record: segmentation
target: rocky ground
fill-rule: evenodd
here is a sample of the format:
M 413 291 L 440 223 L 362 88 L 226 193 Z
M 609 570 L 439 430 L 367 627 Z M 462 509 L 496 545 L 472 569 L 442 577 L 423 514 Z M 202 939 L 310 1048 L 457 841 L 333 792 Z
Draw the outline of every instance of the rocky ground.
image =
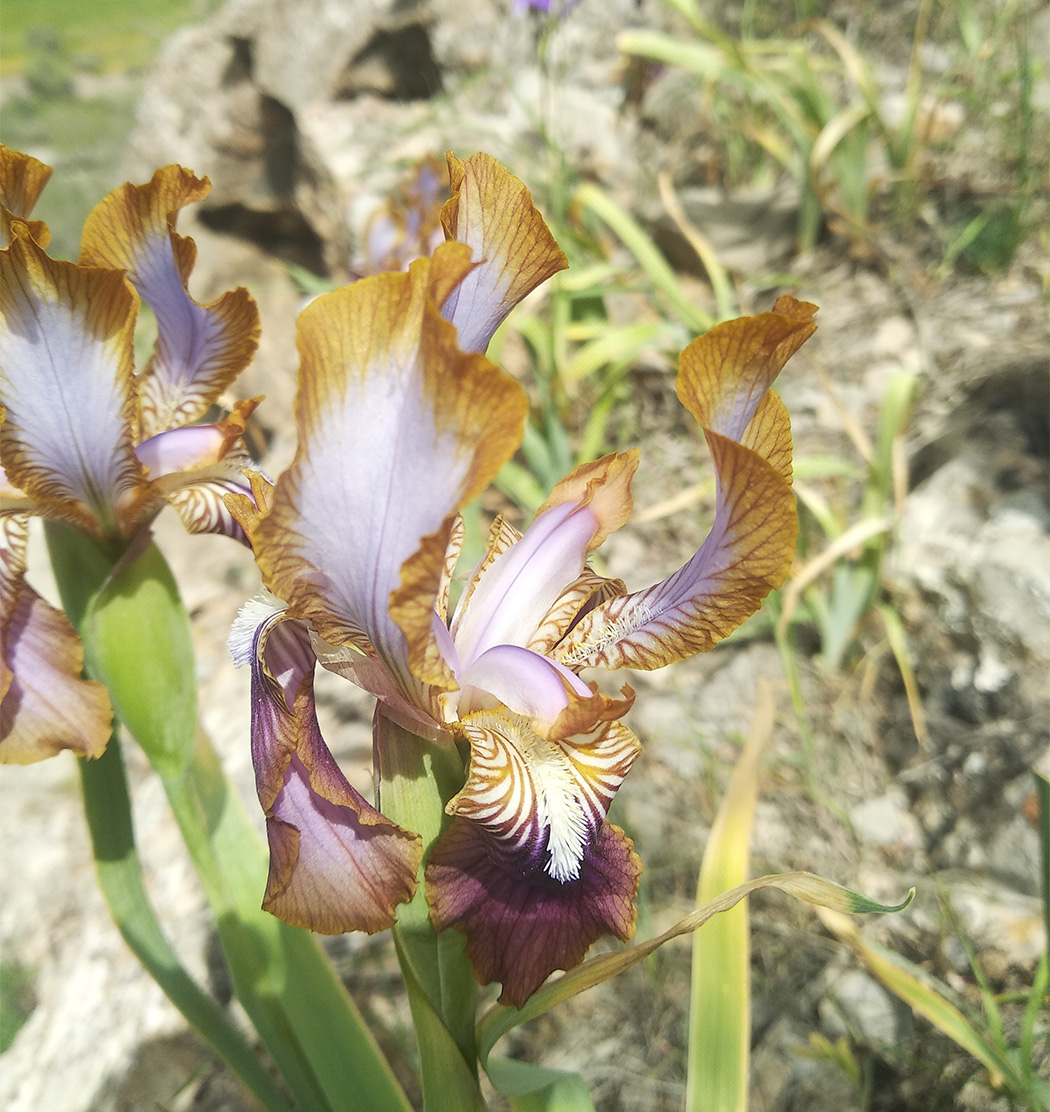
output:
M 1031 767 L 1050 772 L 1050 500 L 1046 302 L 1050 273 L 1044 246 L 1033 237 L 1004 270 L 935 272 L 927 238 L 886 243 L 864 260 L 835 238 L 796 258 L 790 189 L 726 196 L 690 181 L 686 168 L 699 147 L 685 113 L 664 112 L 671 74 L 628 105 L 614 33 L 625 25 L 671 21 L 655 3 L 582 4 L 550 47 L 554 85 L 545 85 L 528 24 L 508 20 L 498 3 L 394 5 L 369 0 L 347 5 L 231 0 L 214 19 L 170 41 L 143 94 L 125 171 L 135 181 L 171 160 L 211 175 L 215 192 L 197 219 L 180 223 L 201 245 L 193 292 L 203 300 L 234 284 L 248 284 L 264 313 L 264 344 L 237 393 L 268 395 L 257 434 L 267 468 L 277 474 L 293 451 L 294 319 L 303 298 L 284 265 L 290 261 L 339 279 L 355 252 L 354 230 L 408 161 L 446 149 L 488 149 L 538 189 L 550 170 L 536 127 L 542 118 L 568 159 L 642 217 L 655 217 L 655 171 L 668 168 L 703 211 L 704 229 L 734 272 L 743 311 L 765 309 L 776 294 L 771 273 L 791 272 L 790 292 L 820 304 L 820 330 L 780 382 L 801 456 L 837 456 L 860 466 L 855 429 L 872 439 L 888 381 L 900 369 L 921 376 L 917 407 L 904 447 L 910 474 L 890 545 L 883 596 L 903 619 L 928 729 L 918 738 L 899 673 L 872 618 L 838 670 L 822 667 L 812 627 L 800 627 L 795 640 L 809 733 L 793 712 L 781 657 L 768 634 L 738 640 L 668 671 L 641 676 L 631 722 L 646 750 L 618 797 L 617 810 L 646 863 L 639 931 L 654 934 L 689 910 L 703 843 L 764 676 L 776 691 L 777 721 L 763 776 L 753 847 L 755 873 L 807 868 L 892 903 L 915 885 L 917 900 L 902 914 L 865 920 L 864 932 L 921 964 L 971 1001 L 978 1000 L 960 929 L 998 993 L 1025 989 L 1044 945 Z M 129 1112 L 153 1108 L 239 1112 L 248 1105 L 124 949 L 96 893 L 72 758 L 0 775 L 0 831 L 4 844 L 0 922 L 5 996 L 20 990 L 28 1019 L 0 1061 L 0 1105 L 11 1112 Z M 760 1112 L 1005 1110 L 978 1065 L 893 998 L 805 911 L 776 895 L 753 900 L 753 1108 Z M 684 1099 L 688 947 L 681 943 L 508 1039 L 514 1052 L 585 1074 L 600 1112 L 677 1110 Z M 676 508 L 667 496 L 703 478 L 703 451 L 673 395 L 671 366 L 656 357 L 636 367 L 617 435 L 644 448 L 633 521 L 606 543 L 608 570 L 638 587 L 668 573 L 703 537 L 703 497 Z M 161 542 L 180 580 L 197 629 L 203 723 L 250 799 L 247 678 L 229 663 L 224 639 L 238 607 L 258 586 L 250 558 L 222 540 L 183 537 L 176 523 L 160 522 Z M 187 965 L 222 989 L 203 898 L 146 763 L 129 749 L 139 838 L 155 900 Z M 347 685 L 324 675 L 319 690 L 326 734 L 352 781 L 369 782 L 369 704 Z M 386 943 L 342 938 L 331 949 L 362 1005 L 396 1032 L 406 1010 L 391 990 Z M 814 1033 L 851 1046 L 859 1081 L 810 1049 Z M 33 582 L 48 582 L 41 560 Z

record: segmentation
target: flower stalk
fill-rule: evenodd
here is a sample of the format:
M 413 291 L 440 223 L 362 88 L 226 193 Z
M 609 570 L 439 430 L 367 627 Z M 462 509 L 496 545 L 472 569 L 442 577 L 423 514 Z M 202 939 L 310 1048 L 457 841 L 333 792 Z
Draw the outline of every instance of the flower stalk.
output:
M 189 638 L 189 621 L 166 563 L 152 543 L 135 560 L 109 559 L 99 545 L 74 530 L 48 522 L 47 535 L 57 582 L 67 611 L 79 624 L 90 666 L 104 660 L 106 683 L 119 716 L 121 707 L 133 707 L 144 668 L 150 670 L 152 711 L 135 719 L 136 739 L 157 770 L 215 918 L 219 938 L 236 995 L 303 1112 L 341 1112 L 348 1092 L 360 1093 L 360 1108 L 385 1112 L 407 1112 L 409 1105 L 371 1033 L 314 937 L 264 912 L 258 905 L 267 870 L 266 854 L 242 800 L 226 776 L 209 739 L 197 728 L 195 687 L 186 684 L 182 648 Z M 84 765 L 85 804 L 97 827 L 109 823 L 104 810 L 114 798 L 119 802 L 123 774 L 119 748 L 103 765 Z M 125 881 L 141 871 L 127 813 L 121 872 Z M 169 722 L 191 723 L 191 749 L 173 760 Z M 175 1005 L 191 1000 L 178 973 L 158 978 L 163 989 L 176 989 Z M 212 1046 L 243 1076 L 247 1067 L 237 1054 L 231 1062 L 224 1042 Z M 134 653 L 111 652 L 95 638 L 99 638 L 134 647 Z M 143 628 L 164 629 L 170 636 L 132 640 Z M 96 851 L 113 855 L 117 843 L 100 836 Z M 190 1004 L 199 1018 L 210 1019 L 199 1001 Z M 126 623 L 126 638 L 119 638 L 118 621 Z
M 166 935 L 146 892 L 133 830 L 129 795 L 120 739 L 114 735 L 98 760 L 78 762 L 85 811 L 100 889 L 117 926 L 133 953 L 192 1027 L 252 1092 L 267 1112 L 292 1112 L 292 1106 L 237 1028 L 186 971 Z

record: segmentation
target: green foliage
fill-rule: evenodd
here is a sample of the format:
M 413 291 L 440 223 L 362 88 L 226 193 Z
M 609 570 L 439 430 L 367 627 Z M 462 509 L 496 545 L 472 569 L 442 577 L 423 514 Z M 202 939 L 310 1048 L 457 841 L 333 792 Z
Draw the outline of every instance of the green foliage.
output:
M 907 487 L 903 460 L 903 438 L 918 389 L 918 376 L 900 369 L 891 376 L 883 399 L 874 446 L 855 431 L 854 442 L 863 459 L 853 482 L 834 464 L 827 475 L 823 462 L 798 460 L 796 493 L 804 510 L 800 554 L 803 564 L 785 593 L 785 605 L 780 617 L 781 628 L 796 617 L 796 606 L 800 595 L 805 599 L 807 615 L 816 622 L 820 635 L 820 662 L 830 671 L 840 670 L 855 639 L 859 625 L 881 599 L 882 570 L 894 522 Z M 825 546 L 819 556 L 814 552 L 819 542 Z M 859 507 L 856 478 L 860 480 Z
M 66 100 L 74 95 L 74 72 L 72 60 L 64 49 L 62 37 L 57 31 L 49 28 L 34 28 L 25 36 L 30 53 L 25 67 L 23 76 L 30 93 L 44 100 Z
M 489 356 L 497 361 L 514 332 L 523 344 L 528 359 L 534 403 L 519 458 L 506 464 L 495 485 L 528 515 L 540 505 L 556 482 L 578 465 L 615 448 L 609 432 L 618 408 L 630 395 L 628 374 L 641 358 L 653 354 L 670 365 L 671 356 L 716 320 L 697 306 L 646 230 L 594 183 L 563 183 L 549 195 L 555 206 L 562 197 L 561 207 L 547 213 L 570 260 L 570 270 L 552 278 L 541 313 L 518 308 L 490 346 Z M 734 308 L 728 279 L 715 254 L 703 256 L 722 317 L 733 316 Z M 615 298 L 626 296 L 638 302 L 640 319 L 625 323 L 616 320 L 609 306 Z
M 143 749 L 162 776 L 177 777 L 185 771 L 192 758 L 197 736 L 196 681 L 192 635 L 189 620 L 172 574 L 159 550 L 151 542 L 140 555 L 122 561 L 89 605 L 82 628 L 87 652 L 87 666 L 92 675 L 106 684 L 116 715 Z
M 687 1112 L 747 1112 L 748 1102 L 751 1030 L 750 1009 L 750 930 L 748 906 L 743 903 L 721 914 L 693 937 L 692 974 L 689 1021 Z M 707 840 L 698 879 L 696 901 L 698 906 L 747 879 L 750 862 L 750 843 L 756 807 L 761 757 L 772 735 L 774 710 L 771 690 L 763 684 L 747 742 L 735 766 Z
M 806 754 L 812 747 L 803 697 L 795 635 L 798 625 L 807 624 L 816 630 L 819 640 L 818 661 L 828 674 L 842 670 L 854 655 L 864 629 L 880 630 L 882 643 L 892 653 L 902 676 L 917 737 L 925 737 L 925 725 L 902 622 L 885 597 L 883 570 L 907 486 L 903 439 L 918 389 L 918 376 L 900 369 L 890 378 L 880 412 L 875 444 L 851 419 L 844 420 L 861 460 L 860 464 L 834 457 L 797 458 L 795 489 L 800 505 L 800 539 L 798 563 L 785 587 L 771 598 L 770 613 L 776 615 L 775 634 L 788 677 Z
M 705 18 L 696 0 L 665 0 L 688 21 L 691 33 L 675 36 L 638 29 L 619 36 L 620 49 L 635 57 L 681 69 L 696 78 L 706 133 L 718 148 L 724 185 L 767 180 L 775 167 L 791 176 L 799 191 L 798 243 L 802 250 L 813 246 L 825 226 L 847 237 L 861 255 L 878 248 L 881 222 L 888 219 L 897 236 L 930 224 L 941 238 L 945 268 L 961 256 L 982 270 L 1007 266 L 1033 225 L 1032 208 L 1047 182 L 1034 173 L 1036 128 L 1032 93 L 1038 69 L 1031 45 L 1031 10 L 1018 2 L 993 6 L 961 0 L 937 9 L 931 0 L 921 0 L 910 34 L 910 58 L 898 91 L 880 81 L 865 46 L 876 34 L 870 27 L 875 9 L 859 17 L 848 36 L 834 23 L 798 6 L 795 23 L 747 3 L 736 32 Z M 985 157 L 997 158 L 1003 169 L 997 192 L 983 195 L 965 186 L 946 191 L 937 158 L 963 140 L 982 143 Z M 932 74 L 923 60 L 935 26 L 949 62 Z
M 5 0 L 0 48 L 0 76 L 7 84 L 3 104 L 4 143 L 12 148 L 38 154 L 58 170 L 37 205 L 34 215 L 48 224 L 52 237 L 50 252 L 55 257 L 77 258 L 83 221 L 97 199 L 123 182 L 119 169 L 141 90 L 140 79 L 166 37 L 190 20 L 201 19 L 217 8 L 220 0 L 171 0 L 145 7 L 134 0 L 98 0 L 89 4 L 76 0 Z M 79 86 L 78 78 L 101 76 L 107 79 L 97 92 L 85 93 Z M 20 89 L 16 77 L 22 77 L 24 91 Z
M 49 252 L 55 257 L 75 258 L 79 255 L 80 233 L 87 214 L 100 197 L 120 184 L 119 168 L 131 124 L 138 90 L 130 84 L 104 96 L 65 99 L 12 96 L 5 98 L 3 114 L 4 142 L 20 150 L 45 152 L 52 165 L 61 170 L 48 184 L 34 210 L 34 216 L 47 222 L 52 236 Z
M 848 1078 L 856 1093 L 860 1107 L 866 1107 L 867 1088 L 865 1076 L 849 1042 L 845 1036 L 841 1036 L 833 1043 L 818 1032 L 810 1032 L 808 1045 L 795 1051 L 798 1056 L 815 1061 L 827 1062 Z
M 1039 1076 L 1037 1063 L 1050 1042 L 1050 1027 L 1046 1021 L 1050 975 L 1047 953 L 1041 955 L 1029 992 L 1021 994 L 1020 1001 L 1024 1006 L 1016 1030 L 1008 1031 L 1003 1012 L 1004 1000 L 993 991 L 972 946 L 945 900 L 941 903 L 964 948 L 980 995 L 981 1007 L 976 1009 L 946 984 L 907 959 L 864 938 L 854 923 L 823 910 L 819 913 L 826 926 L 855 952 L 862 962 L 893 993 L 983 1066 L 989 1086 L 1005 1095 L 1013 1108 L 1039 1112 L 1050 1112 L 1050 1086 Z
M 158 44 L 180 26 L 205 17 L 219 7 L 219 0 L 170 0 L 146 6 L 134 0 L 94 0 L 90 3 L 72 0 L 6 0 L 3 7 L 3 42 L 0 48 L 0 73 L 5 77 L 25 72 L 43 43 L 60 41 L 70 56 L 107 72 L 123 72 L 144 68 L 151 60 Z
M 35 975 L 32 970 L 15 962 L 7 961 L 0 963 L 0 1054 L 4 1053 L 11 1045 L 18 1033 L 30 1017 L 36 1005 L 36 998 L 34 989 Z

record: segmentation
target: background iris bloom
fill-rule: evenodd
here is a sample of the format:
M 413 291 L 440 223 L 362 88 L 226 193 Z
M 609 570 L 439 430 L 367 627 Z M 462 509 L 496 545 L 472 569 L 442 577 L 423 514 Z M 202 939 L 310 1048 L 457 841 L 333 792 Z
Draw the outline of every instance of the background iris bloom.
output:
M 192 300 L 185 287 L 196 256 L 195 244 L 173 230 L 178 210 L 208 194 L 209 183 L 174 165 L 158 171 L 147 185 L 120 187 L 96 206 L 85 223 L 79 264 L 51 259 L 44 250 L 49 238 L 45 223 L 27 219 L 52 170 L 36 160 L 0 146 L 0 408 L 0 631 L 3 635 L 0 720 L 0 761 L 26 763 L 67 748 L 94 757 L 106 746 L 112 714 L 102 686 L 81 678 L 83 649 L 66 616 L 43 600 L 25 581 L 28 520 L 33 513 L 66 523 L 96 540 L 116 560 L 145 532 L 161 506 L 171 502 L 190 531 L 244 536 L 223 503 L 224 494 L 248 488 L 241 471 L 249 461 L 240 438 L 255 401 L 239 403 L 229 417 L 216 424 L 194 425 L 251 359 L 258 341 L 258 312 L 247 292 L 238 288 L 207 307 Z M 155 311 L 158 337 L 148 365 L 135 373 L 132 341 L 141 298 Z
M 587 556 L 629 516 L 637 452 L 615 454 L 579 468 L 559 483 L 523 535 L 500 518 L 453 614 L 448 592 L 462 541 L 461 507 L 481 492 L 520 444 L 528 404 L 518 384 L 480 354 L 514 302 L 566 263 L 521 183 L 486 155 L 464 162 L 449 156 L 453 195 L 442 215 L 448 241 L 404 273 L 370 277 L 316 300 L 300 317 L 297 457 L 273 487 L 257 481 L 254 500 L 228 499 L 251 538 L 270 598 L 246 606 L 231 642 L 238 658 L 253 665 L 253 756 L 272 851 L 266 907 L 287 920 L 325 932 L 386 928 L 415 891 L 423 841 L 376 810 L 341 776 L 318 731 L 311 688 L 315 659 L 378 696 L 374 736 L 380 766 L 385 748 L 421 739 L 459 748 L 465 759 L 464 782 L 445 807 L 453 820 L 426 854 L 426 892 L 434 927 L 461 929 L 478 979 L 503 982 L 501 1001 L 521 1005 L 553 969 L 572 967 L 601 934 L 631 937 L 640 863 L 626 834 L 605 819 L 609 805 L 641 747 L 622 719 L 634 699 L 630 687 L 611 697 L 579 677 L 582 668 L 656 668 L 709 648 L 743 621 L 787 572 L 797 538 L 786 410 L 769 386 L 785 362 L 813 331 L 815 307 L 783 297 L 771 313 L 721 324 L 683 351 L 676 388 L 706 436 L 719 477 L 715 521 L 705 543 L 676 573 L 635 594 L 589 569 Z

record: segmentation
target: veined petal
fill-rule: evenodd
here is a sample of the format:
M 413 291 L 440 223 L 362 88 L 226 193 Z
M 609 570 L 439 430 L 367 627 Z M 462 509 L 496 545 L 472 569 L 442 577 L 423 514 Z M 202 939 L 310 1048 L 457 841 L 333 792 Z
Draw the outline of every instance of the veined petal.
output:
M 226 536 L 250 547 L 250 542 L 242 526 L 228 508 L 226 500 L 230 496 L 251 498 L 251 488 L 247 482 L 228 478 L 200 479 L 177 488 L 168 495 L 168 502 L 174 508 L 187 531 L 192 534 L 212 534 Z
M 681 353 L 676 388 L 679 400 L 693 415 L 701 427 L 738 441 L 745 439 L 745 432 L 769 388 L 787 361 L 817 329 L 813 319 L 818 309 L 815 305 L 784 296 L 777 299 L 772 312 L 723 322 L 695 340 Z M 750 445 L 761 455 L 766 456 L 760 439 Z
M 634 900 L 642 867 L 631 841 L 621 829 L 606 822 L 600 825 L 582 860 L 578 879 L 563 884 L 541 873 L 524 877 L 492 851 L 488 832 L 465 819 L 456 819 L 435 845 L 426 866 L 426 892 L 436 930 L 453 927 L 467 934 L 466 952 L 480 983 L 502 982 L 500 1003 L 521 1007 L 555 969 L 570 969 L 580 962 L 593 942 L 608 933 L 626 942 L 633 936 L 635 924 Z
M 243 497 L 254 507 L 252 487 L 245 475 L 253 470 L 254 466 L 241 440 L 247 420 L 261 399 L 238 402 L 227 419 L 216 424 L 184 426 L 158 434 L 136 447 L 137 458 L 147 467 L 153 488 L 165 496 L 178 513 L 189 532 L 222 534 L 248 544 L 246 532 L 225 502 L 226 496 Z
M 775 392 L 770 390 L 761 401 L 741 440 L 743 444 L 762 456 L 789 484 L 792 480 L 792 442 L 789 416 L 783 402 Z
M 585 504 L 589 506 L 598 526 L 589 541 L 588 552 L 598 548 L 610 534 L 620 528 L 629 518 L 633 507 L 631 484 L 641 458 L 640 450 L 632 449 L 621 453 L 609 454 L 595 461 L 582 464 L 556 484 L 548 498 L 537 512 L 537 519 L 551 508 L 567 503 Z
M 668 579 L 643 591 L 610 599 L 584 616 L 557 647 L 553 655 L 567 666 L 652 669 L 709 649 L 753 614 L 766 594 L 784 581 L 794 552 L 798 525 L 792 492 L 790 430 L 785 407 L 767 388 L 786 361 L 813 332 L 815 306 L 781 297 L 773 312 L 718 325 L 683 351 L 677 385 L 679 396 L 702 425 L 714 463 L 717 483 L 715 519 L 708 537 L 695 555 Z
M 444 556 L 443 564 L 434 606 L 435 614 L 441 623 L 446 623 L 452 579 L 461 553 L 465 535 L 465 526 L 461 516 L 457 515 L 454 521 Z
M 252 750 L 258 794 L 265 813 L 270 853 L 270 869 L 263 907 L 288 923 L 329 934 L 363 929 L 371 934 L 394 924 L 397 905 L 412 898 L 422 851 L 420 836 L 400 828 L 371 806 L 345 779 L 321 737 L 313 705 L 313 657 L 308 632 L 302 623 L 286 620 L 282 613 L 270 613 L 261 620 L 254 637 L 252 667 Z
M 131 283 L 156 314 L 158 331 L 157 347 L 139 382 L 138 439 L 196 420 L 249 363 L 257 347 L 259 332 L 258 310 L 245 288 L 230 291 L 208 306 L 192 300 L 186 286 L 196 258 L 196 247 L 191 238 L 178 235 L 174 227 L 179 209 L 208 195 L 211 183 L 174 164 L 158 170 L 147 185 L 123 185 L 103 199 L 88 216 L 82 236 L 81 264 L 126 269 Z
M 739 443 L 710 432 L 706 435 L 715 463 L 718 485 L 715 519 L 710 533 L 693 558 L 666 580 L 645 590 L 611 599 L 584 616 L 557 648 L 554 656 L 571 668 L 587 667 L 655 669 L 711 648 L 755 612 L 767 593 L 784 581 L 797 541 L 797 518 L 791 487 L 769 463 Z
M 476 267 L 444 303 L 443 314 L 457 326 L 460 346 L 466 351 L 484 351 L 497 328 L 516 304 L 546 279 L 569 264 L 534 205 L 530 194 L 523 183 L 492 157 L 479 152 L 463 162 L 449 151 L 447 156 L 452 196 L 442 209 L 441 217 L 447 238 L 469 245 Z
M 250 488 L 248 492 L 240 491 L 225 494 L 223 500 L 225 507 L 242 530 L 250 545 L 258 524 L 272 511 L 275 486 L 267 477 L 257 470 L 249 470 L 245 476 Z
M 638 462 L 638 452 L 609 456 L 582 467 L 560 483 L 520 540 L 506 546 L 495 559 L 487 553 L 458 609 L 450 630 L 464 668 L 488 649 L 501 644 L 525 645 L 534 635 L 540 623 L 567 585 L 576 581 L 582 572 L 587 555 L 611 530 L 619 527 L 631 512 L 630 483 Z M 501 532 L 494 542 L 502 547 L 504 539 Z
M 314 633 L 312 643 L 318 661 L 325 669 L 347 680 L 382 701 L 385 716 L 412 734 L 439 743 L 450 744 L 452 739 L 444 723 L 453 719 L 455 714 L 444 712 L 438 691 L 427 688 L 414 692 L 409 699 L 401 689 L 395 677 L 372 650 L 364 651 L 352 646 L 330 646 Z
M 452 623 L 453 629 L 457 628 L 458 622 L 469 607 L 470 599 L 480 582 L 484 580 L 485 573 L 494 561 L 522 537 L 521 531 L 507 521 L 503 514 L 497 514 L 490 527 L 486 543 L 486 549 L 479 563 L 472 573 L 460 597 Z
M 556 645 L 565 637 L 575 620 L 609 599 L 626 594 L 626 587 L 622 580 L 606 578 L 585 567 L 584 572 L 561 593 L 542 620 L 525 647 L 544 656 L 552 656 Z
M 50 260 L 32 239 L 23 223 L 14 222 L 12 245 L 0 252 L 0 404 L 6 408 L 2 461 L 9 479 L 50 513 L 94 534 L 131 533 L 151 495 L 132 445 L 132 336 L 139 302 L 121 273 Z
M 560 884 L 577 879 L 585 853 L 602 821 L 615 793 L 640 751 L 640 744 L 622 723 L 608 718 L 624 711 L 599 696 L 597 706 L 586 700 L 581 705 L 591 712 L 590 732 L 567 737 L 540 734 L 528 718 L 505 710 L 479 711 L 462 718 L 459 728 L 470 743 L 470 760 L 465 787 L 446 805 L 447 812 L 468 819 L 483 828 L 493 840 L 492 850 L 522 875 L 540 871 Z
M 50 167 L 30 156 L 0 144 L 0 247 L 7 247 L 11 241 L 10 230 L 12 217 L 25 220 L 31 236 L 42 247 L 46 247 L 50 238 L 49 230 L 43 221 L 31 221 L 27 219 L 53 171 Z
M 407 273 L 377 275 L 316 299 L 301 315 L 299 327 L 301 366 L 296 412 L 300 441 L 295 461 L 277 482 L 273 512 L 255 528 L 254 547 L 266 584 L 330 644 L 373 647 L 406 693 L 415 692 L 420 681 L 454 688 L 455 681 L 433 638 L 432 620 L 448 543 L 459 507 L 482 490 L 519 444 L 528 403 L 518 385 L 481 356 L 462 353 L 456 345 L 454 329 L 440 316 L 430 290 L 458 282 L 471 266 L 460 244 L 440 246 L 433 262 L 418 260 Z
M 86 757 L 98 757 L 104 749 L 111 733 L 112 712 L 105 688 L 99 683 L 81 678 L 84 649 L 67 617 L 44 600 L 24 582 L 27 519 L 24 515 L 8 514 L 0 516 L 0 641 L 3 647 L 0 662 L 0 763 L 31 763 L 68 749 Z
M 19 488 L 10 482 L 3 467 L 0 465 L 0 514 L 11 513 L 31 513 L 34 507 L 31 499 Z M 3 435 L 4 412 L 0 409 L 0 439 Z

